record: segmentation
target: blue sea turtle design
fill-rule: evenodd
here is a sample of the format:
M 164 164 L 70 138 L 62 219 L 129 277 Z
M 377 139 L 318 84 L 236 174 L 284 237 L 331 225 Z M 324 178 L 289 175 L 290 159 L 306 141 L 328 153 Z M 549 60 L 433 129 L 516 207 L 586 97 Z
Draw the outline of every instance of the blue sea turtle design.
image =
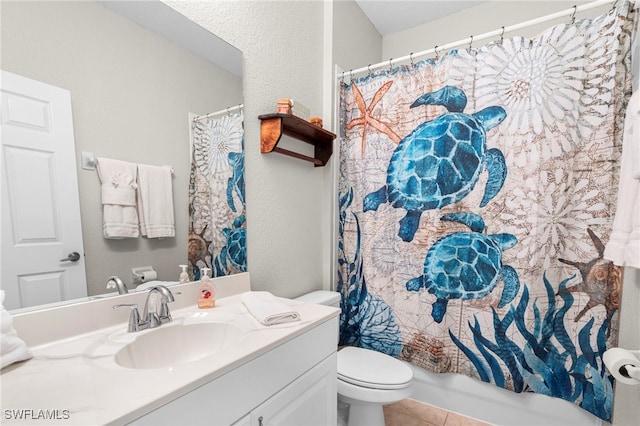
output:
M 498 307 L 503 307 L 514 299 L 520 288 L 519 278 L 513 267 L 502 264 L 502 252 L 517 244 L 516 236 L 509 234 L 499 234 L 487 235 L 483 233 L 485 225 L 481 216 L 463 212 L 444 215 L 440 220 L 462 223 L 469 227 L 472 232 L 457 232 L 440 238 L 428 251 L 424 264 L 424 275 L 408 281 L 405 288 L 410 291 L 418 291 L 424 287 L 430 293 L 435 295 L 437 299 L 432 308 L 432 318 L 440 324 L 446 311 L 448 301 L 452 299 L 471 299 L 484 297 L 494 289 L 501 276 L 504 282 L 504 288 Z
M 363 201 L 363 211 L 376 210 L 381 204 L 389 202 L 393 207 L 407 209 L 407 214 L 400 222 L 399 236 L 405 241 L 412 241 L 419 224 L 420 217 L 423 211 L 440 208 L 459 201 L 472 191 L 483 169 L 487 169 L 489 176 L 480 206 L 483 207 L 498 194 L 506 179 L 507 170 L 503 154 L 499 149 L 486 149 L 486 132 L 501 123 L 506 117 L 506 111 L 500 106 L 490 106 L 472 114 L 462 113 L 468 101 L 465 94 L 461 89 L 451 86 L 446 86 L 437 91 L 428 93 L 416 100 L 410 107 L 425 105 L 441 105 L 446 107 L 448 112 L 430 121 L 421 124 L 400 142 L 392 155 L 387 171 L 386 185 L 366 196 Z
M 222 231 L 226 239 L 226 245 L 221 249 L 219 257 L 216 260 L 215 265 L 219 275 L 223 275 L 228 264 L 241 271 L 246 271 L 246 229 L 242 226 L 245 221 L 245 216 L 241 215 L 234 220 L 232 228 L 224 228 Z

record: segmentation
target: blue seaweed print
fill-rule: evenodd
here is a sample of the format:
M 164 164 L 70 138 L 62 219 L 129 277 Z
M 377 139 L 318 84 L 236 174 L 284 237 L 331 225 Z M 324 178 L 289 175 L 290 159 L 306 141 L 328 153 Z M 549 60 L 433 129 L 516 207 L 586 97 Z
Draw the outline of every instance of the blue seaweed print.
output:
M 565 315 L 573 305 L 575 298 L 569 293 L 559 295 L 563 303 L 557 307 L 555 293 L 545 274 L 543 278 L 548 297 L 548 309 L 543 318 L 535 300 L 532 305 L 533 315 L 532 330 L 528 329 L 524 320 L 526 311 L 529 307 L 529 293 L 526 285 L 517 308 L 512 307 L 501 319 L 493 309 L 494 341 L 488 339 L 482 331 L 477 319 L 469 325 L 479 356 L 464 344 L 449 330 L 449 335 L 458 348 L 467 356 L 476 369 L 481 380 L 504 387 L 508 382 L 500 366 L 499 360 L 507 367 L 515 392 L 531 391 L 568 400 L 606 421 L 611 419 L 613 396 L 613 379 L 606 372 L 602 359 L 606 346 L 607 319 L 597 330 L 593 330 L 594 318 L 585 324 L 578 334 L 579 354 L 564 325 Z M 523 348 L 507 337 L 507 329 L 513 324 L 526 342 Z M 560 282 L 559 288 L 561 293 L 573 276 Z M 596 332 L 596 348 L 591 347 L 590 336 Z
M 403 241 L 411 242 L 417 230 L 422 212 L 443 207 L 458 202 L 472 191 L 479 179 L 480 174 L 486 167 L 488 178 L 480 206 L 484 207 L 499 193 L 506 179 L 507 169 L 503 153 L 497 149 L 486 149 L 486 132 L 501 123 L 506 117 L 506 111 L 500 106 L 491 106 L 472 114 L 462 113 L 468 101 L 465 93 L 457 87 L 446 86 L 436 91 L 423 95 L 412 104 L 411 108 L 423 105 L 441 105 L 446 107 L 448 112 L 415 128 L 410 134 L 401 140 L 392 155 L 387 171 L 386 185 L 366 196 L 363 201 L 363 211 L 377 210 L 380 205 L 389 202 L 394 208 L 403 208 L 408 212 L 400 222 L 399 235 Z
M 232 270 L 243 272 L 247 271 L 246 258 L 246 237 L 245 218 L 244 213 L 234 219 L 232 227 L 222 229 L 222 233 L 226 240 L 226 244 L 222 248 L 213 261 L 215 276 L 222 276 L 230 274 Z M 244 152 L 230 152 L 227 159 L 232 171 L 232 175 L 227 182 L 226 196 L 229 207 L 233 212 L 237 212 L 233 195 L 235 192 L 241 203 L 241 211 L 244 212 L 245 208 L 244 160 Z
M 400 330 L 398 325 L 395 321 L 392 309 L 382 300 L 368 292 L 363 272 L 360 250 L 360 228 L 357 216 L 352 213 L 356 224 L 357 239 L 354 257 L 351 261 L 348 260 L 345 252 L 343 239 L 339 239 L 339 256 L 338 263 L 341 270 L 338 274 L 338 290 L 341 294 L 340 339 L 339 345 L 356 346 L 374 350 L 397 357 L 400 355 L 402 347 Z M 350 205 L 353 198 L 353 191 L 351 187 L 340 199 L 340 217 L 339 228 L 340 236 L 344 235 L 344 225 L 346 218 L 346 208 Z
M 228 162 L 233 172 L 231 177 L 228 179 L 226 195 L 227 193 L 227 203 L 233 212 L 237 211 L 233 198 L 234 191 L 239 198 L 242 205 L 242 211 L 244 211 L 245 205 L 245 193 L 244 170 L 245 170 L 244 163 L 244 152 L 232 152 L 228 154 Z

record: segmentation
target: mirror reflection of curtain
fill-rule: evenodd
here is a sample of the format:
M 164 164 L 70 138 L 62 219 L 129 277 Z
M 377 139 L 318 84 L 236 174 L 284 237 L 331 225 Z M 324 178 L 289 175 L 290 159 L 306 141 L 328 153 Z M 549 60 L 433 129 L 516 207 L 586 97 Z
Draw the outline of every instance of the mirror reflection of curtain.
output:
M 340 344 L 360 346 L 384 352 L 434 372 L 463 374 L 517 392 L 535 392 L 569 400 L 608 422 L 612 416 L 613 382 L 602 361 L 604 350 L 617 344 L 622 270 L 603 258 L 604 245 L 609 239 L 617 189 L 624 113 L 631 91 L 630 50 L 635 14 L 626 2 L 609 14 L 552 27 L 533 39 L 515 37 L 477 48 L 452 51 L 443 57 L 376 73 L 342 85 L 340 100 L 340 149 L 338 267 L 338 288 L 342 293 Z
M 189 235 L 188 248 L 189 272 L 192 279 L 196 280 L 200 279 L 202 267 L 212 269 L 211 276 L 223 276 L 246 271 L 246 237 L 244 171 L 244 146 L 243 113 L 239 112 L 211 118 L 193 119 L 192 126 L 191 168 L 189 188 Z

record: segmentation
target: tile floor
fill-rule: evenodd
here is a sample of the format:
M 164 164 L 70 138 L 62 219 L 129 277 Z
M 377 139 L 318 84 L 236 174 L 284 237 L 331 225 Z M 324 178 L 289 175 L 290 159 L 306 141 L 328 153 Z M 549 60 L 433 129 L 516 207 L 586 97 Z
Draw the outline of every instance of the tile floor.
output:
M 410 399 L 406 399 L 396 403 L 384 406 L 384 413 L 386 426 L 489 426 L 489 424 L 481 421 L 454 413 L 429 405 Z

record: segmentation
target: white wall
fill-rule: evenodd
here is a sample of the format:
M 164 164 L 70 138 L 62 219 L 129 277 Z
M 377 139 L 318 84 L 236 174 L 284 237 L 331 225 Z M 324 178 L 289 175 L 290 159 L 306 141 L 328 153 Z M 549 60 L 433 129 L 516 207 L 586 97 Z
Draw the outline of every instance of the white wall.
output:
M 432 22 L 384 37 L 381 61 L 404 56 L 410 53 L 423 51 L 457 41 L 467 39 L 472 35 L 476 35 L 517 24 L 578 5 L 589 3 L 588 1 L 563 0 L 543 1 L 494 1 L 486 2 Z M 519 35 L 532 36 L 555 24 L 563 22 L 569 22 L 569 17 L 526 28 L 528 29 L 519 31 Z M 576 14 L 577 18 L 599 15 L 609 10 L 610 6 L 606 5 L 587 11 Z M 505 37 L 516 35 L 506 33 Z M 491 40 L 483 42 L 488 44 Z
M 333 53 L 334 63 L 338 65 L 345 71 L 358 68 L 368 64 L 379 62 L 382 54 L 382 43 L 383 39 L 361 10 L 354 0 L 342 0 L 334 2 L 333 19 Z
M 278 97 L 290 97 L 308 106 L 312 115 L 323 115 L 323 77 L 332 70 L 323 63 L 324 32 L 323 27 L 324 7 L 321 1 L 221 1 L 207 2 L 165 1 L 169 5 L 241 50 L 244 55 L 244 79 L 247 228 L 247 257 L 253 290 L 269 290 L 279 296 L 293 297 L 312 290 L 323 288 L 329 278 L 329 262 L 323 260 L 326 237 L 331 231 L 322 226 L 323 212 L 329 212 L 332 206 L 324 200 L 325 180 L 325 168 L 316 168 L 310 163 L 275 153 L 261 154 L 259 149 L 260 129 L 258 115 L 274 112 Z
M 391 57 L 401 57 L 413 52 L 428 50 L 437 45 L 441 45 L 465 39 L 474 34 L 479 34 L 526 21 L 588 2 L 556 0 L 552 1 L 490 1 L 442 19 L 401 32 L 389 35 L 383 38 L 383 51 L 381 61 Z M 620 320 L 619 346 L 629 349 L 640 349 L 640 274 L 637 270 L 626 268 Z M 634 387 L 618 383 L 615 389 L 613 425 L 640 425 L 640 386 Z M 569 18 L 563 18 L 520 31 L 518 35 L 533 36 L 552 25 L 563 22 L 567 22 Z M 594 17 L 607 12 L 611 6 L 607 5 L 590 10 L 577 13 L 576 18 Z M 637 45 L 636 52 L 640 50 Z

